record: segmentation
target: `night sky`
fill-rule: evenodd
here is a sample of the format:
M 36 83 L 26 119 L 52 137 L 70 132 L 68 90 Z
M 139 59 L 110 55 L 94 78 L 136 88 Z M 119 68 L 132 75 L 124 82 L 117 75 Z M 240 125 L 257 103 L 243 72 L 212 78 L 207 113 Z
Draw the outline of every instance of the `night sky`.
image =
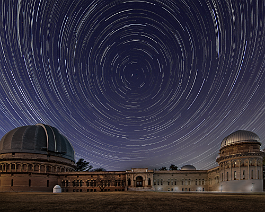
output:
M 163 166 L 192 164 L 198 169 L 208 169 L 217 166 L 216 160 L 222 139 L 236 130 L 248 130 L 257 133 L 264 144 L 265 130 L 265 1 L 198 0 L 47 0 L 0 0 L 0 89 L 0 137 L 16 127 L 41 123 L 56 127 L 74 146 L 76 159 L 83 158 L 95 167 L 102 167 L 108 170 L 124 170 L 137 167 L 159 168 Z

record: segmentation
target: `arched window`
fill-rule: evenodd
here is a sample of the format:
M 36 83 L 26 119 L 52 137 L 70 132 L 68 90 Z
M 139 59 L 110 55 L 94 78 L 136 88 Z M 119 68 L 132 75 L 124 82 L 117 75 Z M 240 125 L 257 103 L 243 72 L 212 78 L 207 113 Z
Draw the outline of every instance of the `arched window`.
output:
M 29 164 L 28 167 L 28 171 L 32 171 L 33 169 L 33 168 L 32 164 Z
M 39 166 L 37 165 L 34 166 L 34 171 L 39 171 Z
M 136 179 L 136 187 L 142 187 L 143 185 L 143 177 L 141 176 L 137 176 Z
M 129 177 L 128 182 L 128 186 L 131 186 L 131 179 Z
M 83 184 L 83 181 L 81 179 L 80 182 L 80 188 Z
M 227 182 L 228 180 L 228 171 L 227 173 Z

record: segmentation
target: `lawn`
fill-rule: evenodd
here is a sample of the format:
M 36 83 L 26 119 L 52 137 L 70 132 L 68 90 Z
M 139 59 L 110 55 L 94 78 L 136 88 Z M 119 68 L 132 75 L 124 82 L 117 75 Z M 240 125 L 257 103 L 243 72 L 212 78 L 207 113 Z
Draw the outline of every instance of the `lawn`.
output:
M 113 192 L 77 193 L 62 193 L 58 194 L 48 193 L 35 193 L 0 193 L 0 211 L 72 211 L 153 211 L 212 211 L 216 212 L 231 211 L 256 211 L 265 211 L 265 193 L 249 194 L 200 193 L 177 193 L 155 192 Z

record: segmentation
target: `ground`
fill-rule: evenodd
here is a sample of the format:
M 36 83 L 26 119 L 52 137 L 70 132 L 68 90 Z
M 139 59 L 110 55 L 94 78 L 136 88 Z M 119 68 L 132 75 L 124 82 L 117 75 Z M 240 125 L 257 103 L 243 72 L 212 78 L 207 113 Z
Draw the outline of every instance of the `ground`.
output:
M 249 211 L 265 211 L 265 193 L 240 194 L 208 193 L 177 193 L 155 192 L 113 192 L 77 193 L 62 193 L 58 194 L 48 193 L 17 193 L 14 192 L 10 193 L 0 193 L 0 211 L 65 211 L 131 211 L 153 211 L 209 211 L 219 212 L 228 211 Z

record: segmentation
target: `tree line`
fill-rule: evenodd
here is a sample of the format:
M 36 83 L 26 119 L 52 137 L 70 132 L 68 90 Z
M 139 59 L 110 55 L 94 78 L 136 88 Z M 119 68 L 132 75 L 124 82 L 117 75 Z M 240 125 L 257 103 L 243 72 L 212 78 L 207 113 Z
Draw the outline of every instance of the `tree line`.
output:
M 88 171 L 95 172 L 106 171 L 106 169 L 102 168 L 103 167 L 93 169 L 93 166 L 88 164 L 90 163 L 86 161 L 82 158 L 80 158 L 76 163 L 76 167 L 75 171 Z M 158 169 L 158 170 L 162 171 L 160 170 L 178 170 L 178 167 L 176 165 L 172 164 L 171 164 L 168 169 L 164 166 Z

